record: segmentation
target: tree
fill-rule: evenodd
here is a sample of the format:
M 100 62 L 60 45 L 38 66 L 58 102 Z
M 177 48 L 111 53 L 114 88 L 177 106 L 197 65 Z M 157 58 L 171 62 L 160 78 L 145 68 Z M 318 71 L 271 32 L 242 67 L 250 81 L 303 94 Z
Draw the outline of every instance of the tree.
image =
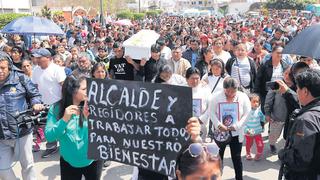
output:
M 250 11 L 253 11 L 258 10 L 262 8 L 262 3 L 260 2 L 256 2 L 252 4 L 251 4 L 249 8 Z
M 48 6 L 44 6 L 41 10 L 41 15 L 42 17 L 46 17 L 47 19 L 51 19 L 52 15 L 52 11 L 51 10 Z
M 218 10 L 221 14 L 226 15 L 228 12 L 228 7 L 229 9 L 228 5 L 224 5 L 220 7 L 219 8 Z
M 0 29 L 1 29 L 6 25 L 12 21 L 18 18 L 26 16 L 30 16 L 28 14 L 12 13 L 6 13 L 4 14 L 0 14 Z
M 60 5 L 61 7 L 68 6 L 72 6 L 74 7 L 81 6 L 86 9 L 92 8 L 96 9 L 100 9 L 100 1 L 98 0 L 60 0 L 59 6 Z M 103 0 L 103 9 L 104 13 L 106 11 L 109 13 L 113 13 L 117 12 L 126 8 L 125 3 L 128 1 L 126 0 Z
M 305 7 L 306 5 L 312 3 L 310 4 L 317 2 L 314 0 L 268 0 L 265 5 L 267 9 L 288 9 L 301 10 L 305 9 Z

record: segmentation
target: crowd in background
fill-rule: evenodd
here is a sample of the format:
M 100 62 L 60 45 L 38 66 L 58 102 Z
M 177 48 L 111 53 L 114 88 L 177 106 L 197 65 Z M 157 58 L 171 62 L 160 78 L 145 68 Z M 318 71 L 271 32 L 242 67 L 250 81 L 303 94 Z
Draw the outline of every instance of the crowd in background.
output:
M 142 20 L 134 21 L 132 26 L 120 26 L 112 24 L 112 19 L 103 27 L 97 20 L 75 15 L 72 23 L 65 23 L 62 18 L 54 20 L 65 32 L 65 36 L 31 37 L 25 37 L 18 35 L 1 35 L 0 40 L 0 49 L 11 57 L 15 69 L 20 70 L 36 84 L 45 104 L 52 105 L 73 94 L 72 88 L 77 89 L 85 88 L 82 77 L 139 81 L 154 83 L 161 83 L 192 87 L 193 99 L 201 99 L 201 112 L 197 115 L 201 123 L 201 137 L 204 142 L 207 138 L 214 139 L 220 149 L 219 155 L 223 161 L 225 146 L 230 145 L 232 160 L 234 167 L 236 179 L 242 179 L 242 166 L 241 153 L 242 143 L 245 138 L 246 145 L 246 160 L 259 160 L 263 159 L 264 145 L 261 134 L 264 130 L 265 124 L 269 122 L 269 147 L 272 154 L 278 154 L 277 142 L 284 128 L 284 138 L 288 136 L 290 116 L 295 109 L 300 107 L 296 98 L 296 74 L 307 69 L 319 69 L 319 61 L 310 57 L 303 57 L 281 53 L 283 49 L 297 34 L 310 25 L 319 23 L 320 19 L 316 17 L 309 19 L 301 16 L 293 17 L 276 11 L 269 16 L 236 18 L 232 16 L 220 18 L 210 17 L 203 17 L 191 18 L 171 16 L 148 17 Z M 46 158 L 58 151 L 57 140 L 60 128 L 65 127 L 65 123 L 55 124 L 56 119 L 68 117 L 66 122 L 78 123 L 78 117 L 70 116 L 71 111 L 76 109 L 69 108 L 69 114 L 63 113 L 57 109 L 52 108 L 49 113 L 47 125 L 45 129 L 38 128 L 33 147 L 33 151 L 39 151 L 42 140 L 47 137 L 48 141 L 42 157 Z M 160 34 L 160 38 L 151 48 L 151 57 L 147 59 L 133 59 L 129 56 L 124 56 L 125 48 L 121 44 L 142 29 L 153 30 Z M 66 178 L 73 175 L 72 167 L 90 166 L 89 174 L 101 175 L 96 169 L 102 166 L 101 162 L 75 158 L 65 147 L 61 147 L 60 153 L 64 155 L 60 160 L 61 166 L 72 169 L 62 172 Z M 229 126 L 219 121 L 217 107 L 219 102 L 239 102 L 240 120 L 233 126 Z M 164 179 L 163 175 L 153 173 L 140 168 L 138 177 L 148 179 Z M 251 148 L 254 141 L 257 145 L 255 157 L 252 157 Z M 217 136 L 226 132 L 227 140 L 218 141 Z M 269 82 L 276 82 L 278 88 L 270 89 Z M 81 94 L 72 100 L 82 101 Z M 68 108 L 71 102 L 64 102 L 64 108 Z M 103 164 L 107 166 L 111 163 L 107 161 Z M 65 95 L 61 89 L 70 94 Z

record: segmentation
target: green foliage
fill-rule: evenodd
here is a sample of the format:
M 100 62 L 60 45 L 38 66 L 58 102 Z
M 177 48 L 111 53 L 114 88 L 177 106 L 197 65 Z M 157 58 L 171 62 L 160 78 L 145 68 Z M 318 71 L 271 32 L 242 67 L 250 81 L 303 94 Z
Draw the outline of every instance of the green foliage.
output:
M 64 12 L 62 11 L 53 11 L 53 16 L 63 16 Z
M 136 20 L 140 20 L 144 18 L 145 17 L 145 13 L 133 13 L 133 18 Z
M 119 11 L 121 12 L 117 13 L 117 17 L 121 19 L 130 19 L 134 18 L 134 17 L 133 13 L 127 10 L 123 10 L 125 11 Z
M 218 10 L 221 14 L 226 15 L 228 12 L 228 7 L 229 9 L 228 5 L 223 5 L 225 6 L 221 6 Z
M 306 5 L 309 4 L 316 3 L 316 0 L 268 0 L 265 5 L 266 8 L 271 9 L 288 9 L 301 10 L 305 9 Z
M 154 17 L 160 15 L 162 12 L 162 10 L 148 10 L 150 11 L 146 11 L 145 13 L 147 16 L 151 16 Z
M 9 13 L 7 14 L 0 14 L 0 29 L 1 29 L 6 25 L 12 21 L 18 18 L 26 16 L 31 16 L 27 14 L 10 13 Z
M 124 19 L 129 19 L 140 20 L 144 18 L 146 16 L 152 16 L 154 17 L 159 15 L 164 11 L 160 10 L 150 10 L 142 13 L 138 13 L 132 12 L 128 10 L 125 10 L 121 11 L 116 14 L 117 16 L 117 18 Z
M 262 8 L 262 3 L 260 2 L 256 2 L 252 4 L 251 4 L 249 8 L 250 11 L 253 11 L 258 10 Z
M 51 9 L 47 6 L 44 6 L 41 10 L 41 16 L 47 18 L 47 19 L 51 19 L 52 17 L 52 13 Z

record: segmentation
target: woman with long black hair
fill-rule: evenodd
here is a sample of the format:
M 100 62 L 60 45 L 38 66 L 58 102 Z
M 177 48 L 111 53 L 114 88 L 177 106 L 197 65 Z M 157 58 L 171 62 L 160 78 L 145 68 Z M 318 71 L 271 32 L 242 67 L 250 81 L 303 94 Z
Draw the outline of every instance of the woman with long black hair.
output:
M 102 167 L 102 161 L 97 161 L 87 158 L 88 144 L 88 125 L 87 118 L 89 114 L 87 103 L 86 104 L 87 96 L 86 91 L 87 85 L 85 76 L 76 77 L 71 74 L 65 81 L 62 87 L 62 96 L 61 100 L 51 106 L 48 114 L 47 123 L 45 129 L 45 135 L 48 142 L 55 141 L 59 141 L 60 145 L 60 164 L 61 180 L 81 180 L 82 176 L 89 180 L 99 180 L 101 175 Z

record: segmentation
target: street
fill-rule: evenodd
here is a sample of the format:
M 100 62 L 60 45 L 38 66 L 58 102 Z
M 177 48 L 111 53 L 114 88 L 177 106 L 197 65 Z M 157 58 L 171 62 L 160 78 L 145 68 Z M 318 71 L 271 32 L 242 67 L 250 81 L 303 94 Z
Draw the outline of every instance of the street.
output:
M 280 166 L 280 162 L 278 160 L 277 155 L 271 155 L 269 149 L 268 140 L 266 140 L 267 133 L 267 127 L 263 134 L 265 146 L 264 153 L 264 159 L 259 161 L 247 161 L 245 158 L 245 146 L 243 143 L 242 154 L 243 164 L 244 172 L 243 170 L 244 180 L 272 180 L 277 179 L 278 175 L 278 171 Z M 35 162 L 35 166 L 37 173 L 37 178 L 40 180 L 56 180 L 60 179 L 59 164 L 59 155 L 58 153 L 53 156 L 49 158 L 43 159 L 41 157 L 41 152 L 36 152 L 38 153 L 34 153 Z M 112 162 L 110 167 L 103 170 L 102 179 L 105 180 L 130 180 L 132 176 L 133 168 L 134 167 L 115 162 Z M 234 179 L 234 174 L 232 162 L 230 154 L 230 149 L 226 147 L 224 162 L 223 179 L 229 180 Z M 14 168 L 15 173 L 19 177 L 21 177 L 20 169 L 20 165 L 21 164 L 17 163 Z M 283 146 L 284 142 L 282 138 L 277 145 L 278 149 Z M 42 150 L 44 147 L 44 143 L 42 143 Z M 255 148 L 253 148 L 252 152 L 255 152 Z

